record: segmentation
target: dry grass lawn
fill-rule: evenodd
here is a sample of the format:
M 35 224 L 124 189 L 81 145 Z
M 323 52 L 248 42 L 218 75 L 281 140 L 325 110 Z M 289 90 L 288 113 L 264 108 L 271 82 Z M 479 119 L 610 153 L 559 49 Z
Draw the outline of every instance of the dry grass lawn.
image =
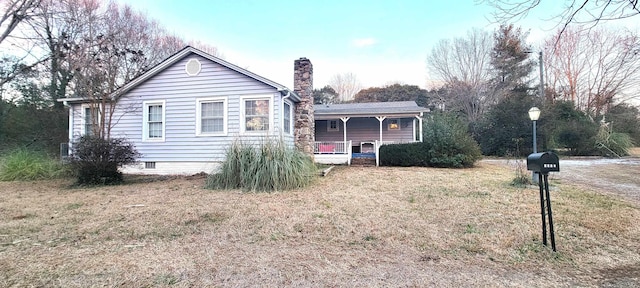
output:
M 640 281 L 640 206 L 563 183 L 553 183 L 552 197 L 558 253 L 541 245 L 540 208 L 537 188 L 515 188 L 508 185 L 514 175 L 513 169 L 482 162 L 477 168 L 461 170 L 414 168 L 339 167 L 307 189 L 268 194 L 249 194 L 238 191 L 214 191 L 202 189 L 204 178 L 192 177 L 162 179 L 134 178 L 131 184 L 110 187 L 70 188 L 71 180 L 27 182 L 0 182 L 0 287 L 173 286 L 177 287 L 278 286 L 318 287 L 333 286 L 366 287 L 399 287 L 455 286 L 564 287 L 584 286 L 633 287 Z

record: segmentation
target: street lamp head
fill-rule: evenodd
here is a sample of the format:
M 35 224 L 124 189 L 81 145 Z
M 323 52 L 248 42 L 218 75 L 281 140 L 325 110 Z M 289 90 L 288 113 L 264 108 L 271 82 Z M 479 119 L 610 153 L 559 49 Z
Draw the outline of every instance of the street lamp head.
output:
M 540 109 L 536 107 L 532 107 L 528 112 L 529 116 L 532 121 L 537 121 L 539 118 L 541 111 Z

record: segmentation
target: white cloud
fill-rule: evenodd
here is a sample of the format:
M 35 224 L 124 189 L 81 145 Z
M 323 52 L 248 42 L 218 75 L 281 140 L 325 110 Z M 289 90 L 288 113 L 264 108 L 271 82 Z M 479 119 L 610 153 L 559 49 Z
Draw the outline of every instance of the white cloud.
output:
M 376 39 L 372 38 L 360 38 L 352 40 L 352 45 L 359 48 L 361 47 L 365 47 L 373 45 L 377 42 Z

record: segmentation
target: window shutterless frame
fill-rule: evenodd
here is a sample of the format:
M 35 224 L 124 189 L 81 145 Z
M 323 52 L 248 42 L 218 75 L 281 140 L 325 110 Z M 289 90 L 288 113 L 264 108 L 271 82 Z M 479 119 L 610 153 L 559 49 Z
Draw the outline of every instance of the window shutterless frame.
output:
M 206 98 L 201 98 L 196 100 L 196 136 L 226 136 L 228 132 L 228 106 L 226 97 L 210 97 Z
M 142 140 L 146 142 L 165 142 L 166 122 L 166 103 L 165 99 L 160 101 L 143 101 L 143 119 Z
M 273 131 L 273 120 L 274 116 L 273 105 L 273 97 L 270 95 L 266 96 L 257 95 L 253 96 L 243 96 L 240 98 L 241 114 L 240 124 L 242 133 L 268 133 Z

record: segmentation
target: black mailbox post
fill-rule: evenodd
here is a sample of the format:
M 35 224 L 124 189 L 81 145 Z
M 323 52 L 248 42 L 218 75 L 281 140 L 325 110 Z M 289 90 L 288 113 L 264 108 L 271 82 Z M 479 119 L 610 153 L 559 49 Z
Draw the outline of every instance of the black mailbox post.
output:
M 554 252 L 556 251 L 554 230 L 550 196 L 549 190 L 548 177 L 548 172 L 559 172 L 560 170 L 559 159 L 557 155 L 551 152 L 543 152 L 539 153 L 530 154 L 527 158 L 527 170 L 538 173 L 538 181 L 540 192 L 541 213 L 542 219 L 543 245 L 547 246 L 545 205 L 549 221 L 549 229 L 552 248 Z

